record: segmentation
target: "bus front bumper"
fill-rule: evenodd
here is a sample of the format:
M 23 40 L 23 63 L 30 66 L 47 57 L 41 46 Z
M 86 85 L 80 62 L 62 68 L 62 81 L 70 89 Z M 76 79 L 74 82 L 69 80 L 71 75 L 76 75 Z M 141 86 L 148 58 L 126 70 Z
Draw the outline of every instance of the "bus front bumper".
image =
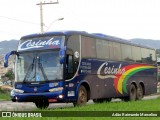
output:
M 64 100 L 64 98 L 63 91 L 52 92 L 36 93 L 17 93 L 13 91 L 11 91 L 11 100 L 14 102 L 34 102 L 42 100 L 46 100 L 50 103 L 59 102 L 63 102 Z

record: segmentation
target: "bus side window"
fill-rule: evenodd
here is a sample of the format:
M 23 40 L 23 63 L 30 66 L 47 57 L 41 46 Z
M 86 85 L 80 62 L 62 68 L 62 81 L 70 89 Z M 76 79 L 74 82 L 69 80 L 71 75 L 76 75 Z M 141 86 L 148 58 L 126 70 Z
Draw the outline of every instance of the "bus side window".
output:
M 68 73 L 73 73 L 73 56 L 69 55 L 68 56 Z
M 72 73 L 74 73 L 73 68 L 73 55 L 67 55 L 66 64 L 66 70 L 67 74 L 66 72 L 67 76 L 67 80 L 68 79 L 72 78 L 74 74 Z

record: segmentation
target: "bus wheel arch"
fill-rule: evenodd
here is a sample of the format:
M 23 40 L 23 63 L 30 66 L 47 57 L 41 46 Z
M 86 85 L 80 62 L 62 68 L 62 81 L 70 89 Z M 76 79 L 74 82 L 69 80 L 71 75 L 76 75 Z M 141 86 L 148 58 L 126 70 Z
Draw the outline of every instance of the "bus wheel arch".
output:
M 89 83 L 84 82 L 80 85 L 84 86 L 87 92 L 87 102 L 90 98 L 90 88 L 88 84 Z
M 89 83 L 84 82 L 80 84 L 78 88 L 77 95 L 77 100 L 73 103 L 75 107 L 76 106 L 80 106 L 85 105 L 90 98 L 90 88 L 88 84 Z

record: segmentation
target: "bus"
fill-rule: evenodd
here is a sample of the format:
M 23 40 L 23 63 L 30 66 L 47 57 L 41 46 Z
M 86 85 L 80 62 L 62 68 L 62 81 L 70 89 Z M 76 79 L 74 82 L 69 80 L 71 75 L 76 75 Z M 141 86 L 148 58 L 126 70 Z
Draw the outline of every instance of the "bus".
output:
M 34 102 L 38 108 L 47 108 L 50 103 L 66 103 L 70 102 L 76 105 L 85 105 L 90 99 L 96 102 L 111 101 L 112 98 L 120 98 L 126 101 L 133 101 L 142 99 L 144 95 L 149 95 L 157 92 L 157 72 L 156 53 L 155 49 L 135 44 L 123 39 L 99 33 L 93 33 L 93 34 L 82 31 L 55 31 L 53 32 L 48 32 L 41 34 L 33 34 L 21 37 L 17 51 L 12 51 L 6 54 L 4 58 L 4 67 L 8 67 L 8 60 L 10 55 L 15 55 L 15 83 L 14 88 L 11 92 L 12 101 L 17 102 Z

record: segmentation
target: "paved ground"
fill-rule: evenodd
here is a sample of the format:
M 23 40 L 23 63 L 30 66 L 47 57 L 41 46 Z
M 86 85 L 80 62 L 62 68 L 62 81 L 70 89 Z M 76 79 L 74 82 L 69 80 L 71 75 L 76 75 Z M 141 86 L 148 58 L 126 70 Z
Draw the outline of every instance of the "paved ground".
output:
M 24 111 L 36 109 L 36 108 L 35 104 L 30 102 L 20 103 L 9 101 L 0 101 L 0 111 L 19 111 L 23 110 Z M 69 107 L 73 107 L 73 104 L 71 103 L 66 104 L 64 103 L 52 103 L 54 104 L 50 104 L 49 107 L 50 108 L 56 108 Z M 146 96 L 142 99 L 145 100 L 151 99 L 155 99 L 159 97 L 160 97 L 160 94 L 155 94 L 157 95 L 147 96 Z M 113 99 L 112 102 L 120 101 L 120 99 Z M 94 104 L 92 100 L 91 100 L 86 104 Z
M 23 102 L 21 103 L 9 101 L 0 101 L 0 111 L 21 111 L 21 110 L 25 111 L 29 110 L 33 110 L 37 108 L 34 103 L 30 102 Z M 69 107 L 73 107 L 73 104 L 71 103 L 65 104 L 67 103 L 52 103 L 54 104 L 50 104 L 49 107 L 50 108 L 54 108 Z

